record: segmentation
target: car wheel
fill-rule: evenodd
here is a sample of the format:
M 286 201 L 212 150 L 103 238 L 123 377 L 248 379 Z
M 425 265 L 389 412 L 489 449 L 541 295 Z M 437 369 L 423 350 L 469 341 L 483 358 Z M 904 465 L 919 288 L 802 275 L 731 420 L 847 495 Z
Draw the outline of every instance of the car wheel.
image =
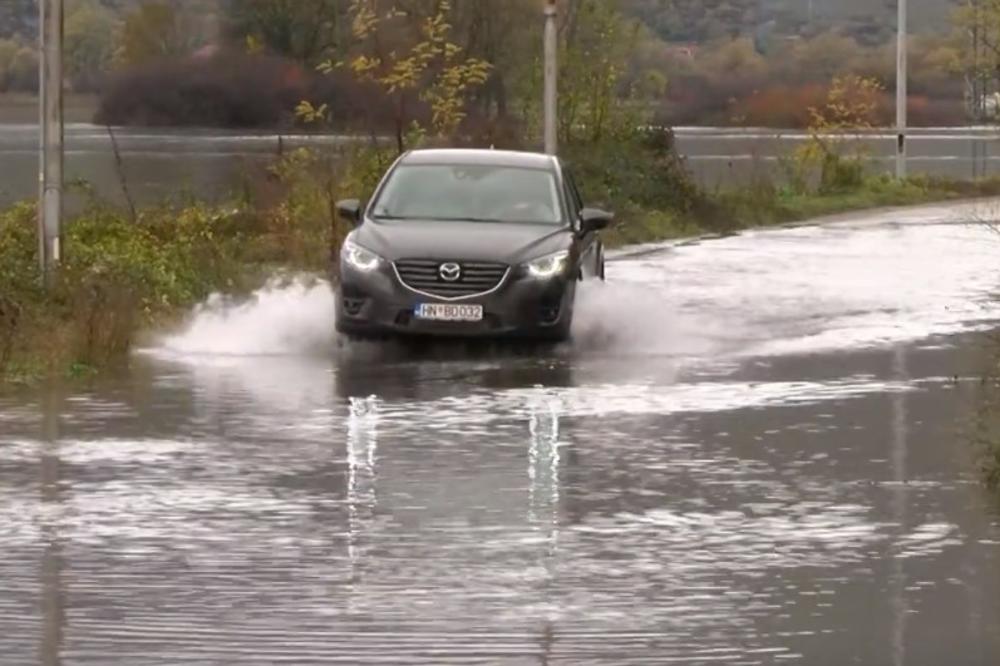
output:
M 594 276 L 601 281 L 605 281 L 605 257 L 603 244 L 599 243 L 595 262 L 596 264 Z

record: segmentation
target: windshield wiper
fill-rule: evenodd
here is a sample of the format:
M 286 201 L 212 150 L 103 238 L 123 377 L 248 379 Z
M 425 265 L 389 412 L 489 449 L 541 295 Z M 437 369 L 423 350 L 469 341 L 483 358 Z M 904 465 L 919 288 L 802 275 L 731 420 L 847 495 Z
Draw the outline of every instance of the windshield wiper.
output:
M 503 223 L 504 221 L 499 219 L 491 218 L 463 217 L 436 217 L 434 218 L 429 218 L 435 221 L 450 222 L 461 222 L 484 223 Z
M 371 216 L 378 220 L 398 221 L 401 220 L 423 220 L 431 222 L 458 222 L 481 223 L 491 223 L 495 224 L 508 223 L 508 221 L 495 218 L 467 217 L 452 217 L 422 216 L 417 217 L 413 216 L 404 216 L 389 214 L 382 214 L 376 213 Z

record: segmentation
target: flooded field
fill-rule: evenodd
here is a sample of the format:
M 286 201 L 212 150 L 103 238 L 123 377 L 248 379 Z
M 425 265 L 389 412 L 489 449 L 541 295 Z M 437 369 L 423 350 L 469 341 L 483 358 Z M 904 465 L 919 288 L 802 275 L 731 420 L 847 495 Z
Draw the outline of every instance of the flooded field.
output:
M 0 398 L 0 651 L 4 664 L 660 664 L 996 664 L 1000 654 L 1000 517 L 979 482 L 970 445 L 962 438 L 983 356 L 982 335 L 1000 322 L 998 238 L 970 221 L 993 215 L 987 207 L 949 206 L 626 251 L 609 264 L 609 284 L 584 292 L 574 344 L 550 351 L 349 346 L 333 338 L 333 299 L 324 283 L 274 284 L 241 308 L 209 303 L 184 329 L 149 344 L 123 371 L 84 387 L 28 391 Z

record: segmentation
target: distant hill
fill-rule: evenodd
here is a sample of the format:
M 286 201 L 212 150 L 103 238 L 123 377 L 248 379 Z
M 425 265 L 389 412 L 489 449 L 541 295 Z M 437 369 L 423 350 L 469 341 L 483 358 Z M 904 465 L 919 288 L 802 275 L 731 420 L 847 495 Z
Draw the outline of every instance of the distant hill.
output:
M 896 0 L 618 0 L 626 13 L 643 21 L 656 33 L 668 41 L 702 41 L 734 34 L 753 35 L 766 26 L 785 34 L 808 34 L 836 28 L 855 34 L 864 42 L 877 42 L 889 39 L 895 30 Z M 37 0 L 0 0 L 0 38 L 17 35 L 33 40 L 37 32 Z M 910 0 L 911 30 L 917 32 L 948 29 L 951 12 L 962 0 Z M 118 12 L 127 12 L 141 5 L 146 0 L 95 0 Z M 221 8 L 226 0 L 199 0 L 206 11 L 213 14 L 213 8 Z M 460 3 L 478 0 L 455 0 Z
M 897 7 L 895 0 L 820 0 L 812 0 L 813 10 L 815 18 L 839 19 L 843 20 L 855 16 L 867 16 L 891 21 L 894 26 Z M 957 4 L 956 0 L 909 0 L 909 14 L 914 29 L 926 30 L 946 26 L 951 13 Z M 765 4 L 790 6 L 796 9 L 801 16 L 808 16 L 810 0 L 765 0 Z
M 729 36 L 759 34 L 762 30 L 775 31 L 781 34 L 814 34 L 832 29 L 854 35 L 863 43 L 880 43 L 892 38 L 895 32 L 897 7 L 896 0 L 621 0 L 624 11 L 644 22 L 655 32 L 668 41 L 698 42 Z M 910 29 L 915 32 L 947 30 L 951 13 L 960 0 L 909 0 L 910 14 Z
M 32 36 L 37 32 L 38 13 L 36 0 L 0 0 L 0 39 L 18 36 Z

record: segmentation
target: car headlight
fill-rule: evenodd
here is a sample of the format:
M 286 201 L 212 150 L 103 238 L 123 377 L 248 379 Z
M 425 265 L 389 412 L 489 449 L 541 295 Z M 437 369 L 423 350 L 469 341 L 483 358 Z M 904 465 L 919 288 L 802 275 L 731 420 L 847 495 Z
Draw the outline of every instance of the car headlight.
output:
M 343 244 L 341 252 L 342 261 L 354 268 L 362 272 L 370 272 L 378 268 L 382 262 L 382 258 L 376 254 L 347 239 Z
M 569 251 L 561 251 L 537 259 L 526 264 L 527 271 L 532 277 L 539 278 L 551 278 L 563 274 L 567 267 L 569 260 Z

